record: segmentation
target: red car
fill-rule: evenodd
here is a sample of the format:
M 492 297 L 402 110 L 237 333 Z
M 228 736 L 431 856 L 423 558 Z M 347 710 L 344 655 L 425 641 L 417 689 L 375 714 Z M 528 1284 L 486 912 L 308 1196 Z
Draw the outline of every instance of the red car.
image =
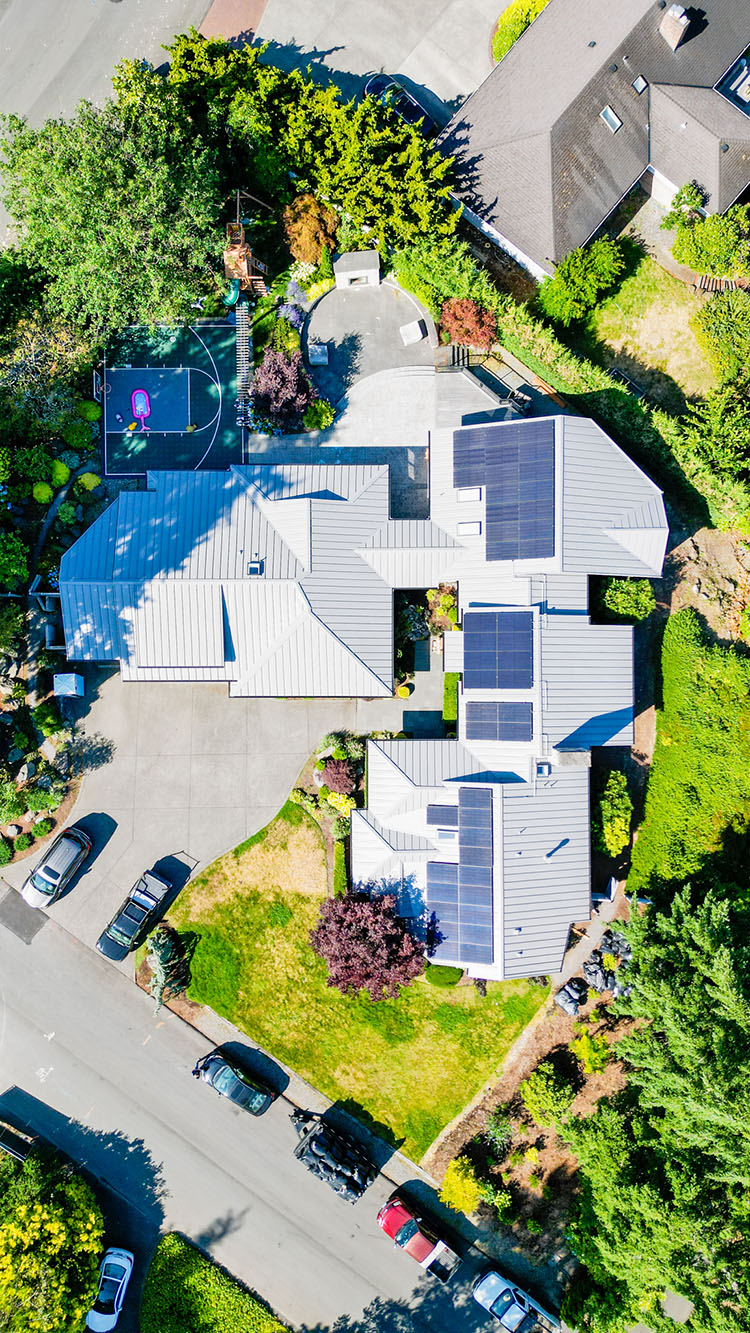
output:
M 379 1227 L 422 1267 L 443 1282 L 450 1278 L 461 1262 L 459 1256 L 427 1226 L 421 1218 L 398 1195 L 394 1195 L 381 1209 L 377 1216 Z

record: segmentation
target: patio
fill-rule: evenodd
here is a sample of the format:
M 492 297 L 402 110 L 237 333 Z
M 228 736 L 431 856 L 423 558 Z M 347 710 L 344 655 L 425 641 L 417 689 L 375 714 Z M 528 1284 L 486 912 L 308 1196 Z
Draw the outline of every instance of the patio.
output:
M 386 370 L 398 370 L 415 367 L 433 367 L 437 339 L 434 324 L 428 312 L 410 295 L 388 280 L 377 286 L 364 285 L 332 290 L 319 300 L 310 313 L 303 332 L 302 346 L 309 372 L 320 393 L 337 405 L 356 382 Z M 420 341 L 404 346 L 400 329 L 417 321 L 422 320 L 427 335 Z M 309 349 L 311 344 L 326 345 L 328 357 L 326 365 L 311 364 Z

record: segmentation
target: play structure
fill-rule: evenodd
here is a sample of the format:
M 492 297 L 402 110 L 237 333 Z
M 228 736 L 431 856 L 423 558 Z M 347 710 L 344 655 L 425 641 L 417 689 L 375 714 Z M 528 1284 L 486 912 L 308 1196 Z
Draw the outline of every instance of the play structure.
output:
M 230 284 L 230 289 L 222 299 L 225 306 L 230 307 L 236 305 L 241 293 L 265 295 L 267 291 L 266 278 L 268 270 L 266 266 L 254 257 L 245 234 L 245 222 L 250 220 L 241 218 L 241 200 L 246 199 L 251 200 L 256 204 L 261 202 L 245 192 L 236 190 L 236 219 L 226 225 L 226 243 L 223 253 L 224 273 Z
M 131 393 L 131 406 L 133 417 L 141 421 L 141 433 L 152 429 L 145 424 L 145 419 L 151 415 L 151 404 L 149 394 L 145 389 L 137 388 Z M 129 429 L 135 429 L 135 423 Z

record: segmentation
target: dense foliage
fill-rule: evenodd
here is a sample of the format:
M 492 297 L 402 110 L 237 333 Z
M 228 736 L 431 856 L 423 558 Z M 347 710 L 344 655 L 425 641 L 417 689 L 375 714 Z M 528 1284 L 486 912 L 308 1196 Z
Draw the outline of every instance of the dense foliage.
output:
M 731 278 L 750 275 L 750 205 L 733 205 L 725 213 L 681 220 L 678 225 L 672 251 L 675 259 L 700 274 Z
M 617 857 L 629 844 L 633 805 L 629 794 L 627 780 L 624 773 L 618 770 L 612 770 L 608 775 L 603 787 L 597 795 L 592 813 L 592 834 L 594 845 L 598 850 L 611 857 Z
M 484 350 L 489 350 L 496 338 L 497 328 L 496 318 L 493 312 L 483 307 L 471 298 L 453 298 L 443 303 L 440 319 L 441 327 L 449 336 L 451 342 L 458 345 L 464 345 Z
M 460 1156 L 450 1161 L 446 1169 L 439 1196 L 442 1203 L 453 1210 L 469 1214 L 476 1210 L 483 1197 L 482 1188 L 474 1167 L 467 1157 Z
M 594 307 L 602 293 L 611 289 L 624 268 L 625 262 L 621 247 L 612 239 L 603 237 L 584 247 L 571 251 L 558 265 L 552 278 L 542 283 L 538 294 L 539 304 L 548 317 L 566 326 L 576 319 L 580 319 Z
M 750 809 L 750 659 L 735 648 L 710 643 L 695 612 L 687 608 L 670 617 L 665 628 L 662 652 L 663 706 L 658 718 L 656 744 L 646 800 L 645 815 L 634 849 L 629 888 L 651 895 L 694 877 L 711 861 L 719 861 L 727 878 L 745 877 Z
M 424 968 L 423 946 L 412 936 L 405 921 L 397 916 L 395 897 L 386 894 L 370 897 L 352 892 L 343 897 L 328 899 L 322 904 L 318 925 L 310 934 L 312 948 L 326 962 L 328 969 L 328 985 L 348 994 L 365 990 L 374 1001 L 397 997 L 401 988 L 420 975 Z
M 682 423 L 684 437 L 693 451 L 721 476 L 747 479 L 750 474 L 750 402 L 746 386 L 738 384 L 726 384 L 707 394 L 705 399 L 689 406 Z
M 549 1061 L 543 1061 L 520 1085 L 519 1092 L 525 1107 L 534 1122 L 540 1126 L 560 1125 L 567 1115 L 574 1098 L 573 1089 L 560 1070 Z
M 508 52 L 514 44 L 546 6 L 549 0 L 512 0 L 500 15 L 492 40 L 492 53 L 495 61 L 500 61 Z
M 149 988 L 149 992 L 156 1001 L 157 1012 L 164 1002 L 185 991 L 191 980 L 190 964 L 184 944 L 178 932 L 163 921 L 148 938 L 148 960 L 152 973 Z
M 305 412 L 316 399 L 316 392 L 305 369 L 300 350 L 287 353 L 269 347 L 254 377 L 253 390 L 253 406 L 256 416 L 266 420 L 286 433 L 299 431 L 303 424 Z
M 103 1245 L 103 1218 L 92 1191 L 86 1182 L 52 1152 L 33 1153 L 22 1166 L 4 1155 L 0 1160 L 0 1327 L 8 1333 L 50 1333 L 80 1327 L 96 1292 L 98 1264 Z
M 335 211 L 327 207 L 309 193 L 297 197 L 285 208 L 283 216 L 284 226 L 290 251 L 293 257 L 300 262 L 318 265 L 325 247 L 329 251 L 335 241 L 338 224 L 338 216 Z
M 684 888 L 665 913 L 651 907 L 627 928 L 635 954 L 628 971 L 633 993 L 619 1008 L 639 1020 L 633 1034 L 620 1044 L 627 1063 L 627 1087 L 621 1095 L 600 1104 L 592 1117 L 568 1122 L 564 1131 L 580 1163 L 582 1186 L 569 1227 L 569 1241 L 588 1269 L 589 1282 L 573 1284 L 562 1315 L 575 1327 L 597 1333 L 615 1333 L 640 1319 L 656 1330 L 670 1326 L 660 1313 L 659 1300 L 669 1288 L 691 1299 L 696 1308 L 689 1325 L 699 1333 L 728 1333 L 746 1325 L 750 1314 L 750 1261 L 746 1241 L 749 1217 L 750 1153 L 747 1089 L 750 1084 L 750 953 L 747 942 L 747 907 L 731 901 L 718 884 L 702 898 Z
M 161 1238 L 150 1266 L 144 1290 L 140 1314 L 141 1333 L 226 1333 L 231 1329 L 232 1333 L 284 1333 L 284 1327 L 261 1301 L 182 1236 L 172 1233 Z
M 747 380 L 750 375 L 750 293 L 744 288 L 715 293 L 697 312 L 691 322 L 697 341 L 706 353 L 721 381 Z
M 603 611 L 607 619 L 618 621 L 639 621 L 647 618 L 655 608 L 655 597 L 651 582 L 647 579 L 609 577 L 604 580 L 600 598 Z

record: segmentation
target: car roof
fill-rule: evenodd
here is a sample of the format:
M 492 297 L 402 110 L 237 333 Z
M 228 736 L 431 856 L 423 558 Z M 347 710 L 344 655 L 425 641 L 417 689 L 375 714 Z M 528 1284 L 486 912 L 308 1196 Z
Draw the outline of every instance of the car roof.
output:
M 55 873 L 58 877 L 69 869 L 81 852 L 82 844 L 70 830 L 64 830 L 55 841 L 40 864 L 48 872 Z

